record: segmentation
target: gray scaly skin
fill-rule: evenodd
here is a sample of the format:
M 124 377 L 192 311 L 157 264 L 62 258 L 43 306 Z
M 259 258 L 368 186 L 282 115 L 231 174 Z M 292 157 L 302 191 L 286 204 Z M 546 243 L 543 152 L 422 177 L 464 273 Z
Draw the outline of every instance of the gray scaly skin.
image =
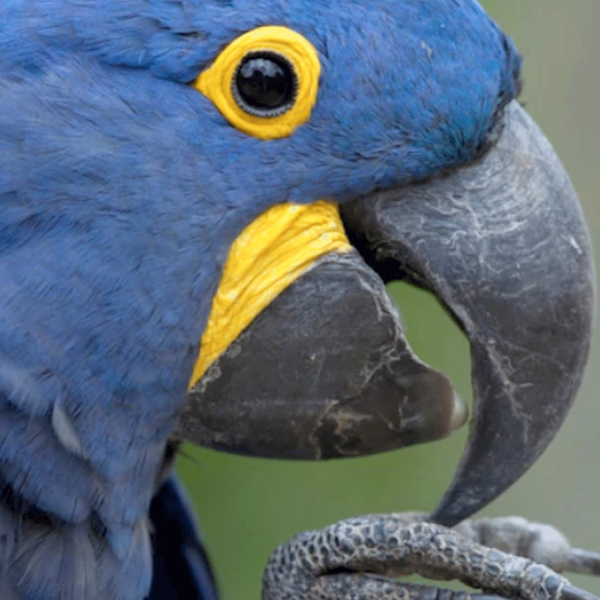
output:
M 263 579 L 263 600 L 462 600 L 470 598 L 481 600 L 495 596 L 533 600 L 592 600 L 594 596 L 573 586 L 554 570 L 591 572 L 581 555 L 592 556 L 571 548 L 565 537 L 552 527 L 530 522 L 518 517 L 466 521 L 453 529 L 425 521 L 428 516 L 418 512 L 387 515 L 372 515 L 346 520 L 320 530 L 301 533 L 275 550 L 269 559 Z M 399 582 L 390 578 L 416 574 L 435 580 L 458 580 L 474 588 L 484 590 L 486 594 L 473 594 Z

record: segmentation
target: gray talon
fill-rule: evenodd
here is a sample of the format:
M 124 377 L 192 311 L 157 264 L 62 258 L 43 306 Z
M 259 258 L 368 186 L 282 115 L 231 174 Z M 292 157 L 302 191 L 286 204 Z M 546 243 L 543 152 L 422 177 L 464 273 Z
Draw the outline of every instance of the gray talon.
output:
M 564 588 L 562 594 L 563 600 L 598 600 L 597 596 L 570 584 L 567 584 Z
M 567 565 L 566 570 L 573 573 L 596 576 L 600 576 L 600 554 L 593 552 L 580 549 L 573 549 Z

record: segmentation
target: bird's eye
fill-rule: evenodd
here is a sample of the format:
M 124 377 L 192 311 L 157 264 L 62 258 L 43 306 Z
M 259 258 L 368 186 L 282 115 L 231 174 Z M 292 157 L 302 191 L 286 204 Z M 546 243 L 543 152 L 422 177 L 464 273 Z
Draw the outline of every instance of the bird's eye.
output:
M 289 136 L 300 125 L 308 120 L 317 97 L 320 69 L 318 54 L 310 42 L 299 33 L 284 27 L 269 26 L 258 28 L 242 35 L 227 46 L 208 69 L 201 73 L 193 85 L 210 99 L 229 122 L 241 131 L 262 139 L 271 139 Z
M 297 77 L 293 67 L 286 58 L 275 53 L 262 51 L 248 54 L 239 65 L 232 86 L 233 95 L 240 108 L 253 115 L 264 117 L 274 117 L 285 113 L 292 107 L 297 92 L 298 84 Z

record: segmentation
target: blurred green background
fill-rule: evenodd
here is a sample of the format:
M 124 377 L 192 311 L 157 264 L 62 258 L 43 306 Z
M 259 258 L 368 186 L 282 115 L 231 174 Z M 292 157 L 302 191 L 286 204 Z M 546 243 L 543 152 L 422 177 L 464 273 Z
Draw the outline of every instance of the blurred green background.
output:
M 177 465 L 193 498 L 214 563 L 224 600 L 259 600 L 262 571 L 271 550 L 301 530 L 317 528 L 356 514 L 433 509 L 451 479 L 465 441 L 464 430 L 449 440 L 376 457 L 318 464 L 260 460 L 224 455 L 187 446 Z M 600 74 L 600 0 L 486 0 L 482 4 L 516 42 L 526 60 L 524 100 L 528 109 L 553 143 L 568 170 L 580 195 L 596 245 L 600 249 L 600 118 L 599 114 Z M 557 525 L 578 546 L 600 550 L 600 406 L 597 399 L 600 388 L 600 352 L 596 342 L 582 390 L 565 427 L 546 454 L 526 476 L 484 512 L 490 515 L 516 514 Z M 463 398 L 470 398 L 468 343 L 431 297 L 424 293 L 396 284 L 390 288 L 407 324 L 408 339 L 419 356 L 450 376 Z M 600 595 L 600 582 L 586 577 L 572 577 L 572 582 Z

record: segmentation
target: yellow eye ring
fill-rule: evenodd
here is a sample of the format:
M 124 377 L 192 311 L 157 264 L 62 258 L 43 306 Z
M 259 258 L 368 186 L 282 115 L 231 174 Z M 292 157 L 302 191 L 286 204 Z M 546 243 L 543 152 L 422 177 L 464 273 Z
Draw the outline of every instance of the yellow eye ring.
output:
M 320 72 L 320 64 L 316 50 L 308 40 L 293 30 L 279 26 L 265 26 L 250 31 L 237 38 L 227 46 L 215 60 L 211 66 L 199 75 L 194 84 L 197 89 L 212 101 L 227 120 L 236 128 L 248 134 L 261 139 L 272 139 L 286 137 L 292 134 L 296 128 L 308 120 L 317 97 Z M 262 114 L 245 107 L 236 90 L 236 79 L 244 64 L 256 59 L 270 61 L 284 70 L 291 70 L 294 80 L 292 93 L 288 95 L 290 100 L 282 109 Z

